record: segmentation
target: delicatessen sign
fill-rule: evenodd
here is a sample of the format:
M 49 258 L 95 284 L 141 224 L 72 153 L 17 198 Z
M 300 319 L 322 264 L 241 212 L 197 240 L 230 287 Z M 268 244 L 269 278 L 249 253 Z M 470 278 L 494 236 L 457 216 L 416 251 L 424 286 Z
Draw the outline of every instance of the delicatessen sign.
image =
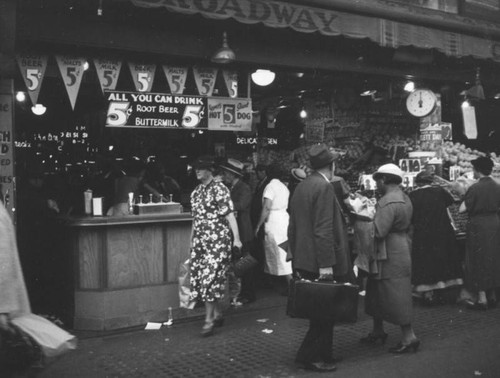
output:
M 251 131 L 252 114 L 251 101 L 247 99 L 212 98 L 203 96 L 180 95 L 172 94 L 106 91 L 105 95 L 108 102 L 108 107 L 105 126 L 110 127 L 142 128 L 183 129 L 205 129 L 229 131 Z

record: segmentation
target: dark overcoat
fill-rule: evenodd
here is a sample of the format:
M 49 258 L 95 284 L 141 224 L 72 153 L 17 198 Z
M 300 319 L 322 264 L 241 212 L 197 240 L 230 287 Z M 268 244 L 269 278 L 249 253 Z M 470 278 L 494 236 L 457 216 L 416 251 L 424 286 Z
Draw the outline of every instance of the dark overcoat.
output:
M 333 187 L 320 173 L 314 172 L 304 180 L 296 187 L 290 205 L 290 218 L 288 232 L 290 250 L 293 260 L 293 268 L 315 273 L 319 273 L 319 268 L 333 267 L 335 276 L 345 276 L 348 270 L 347 241 L 343 240 L 342 223 L 342 216 L 338 202 L 335 197 L 335 193 Z
M 240 179 L 235 183 L 231 189 L 231 196 L 236 214 L 237 223 L 241 242 L 244 243 L 253 240 L 253 230 L 250 216 L 250 212 L 252 199 L 252 193 L 249 185 L 244 182 Z

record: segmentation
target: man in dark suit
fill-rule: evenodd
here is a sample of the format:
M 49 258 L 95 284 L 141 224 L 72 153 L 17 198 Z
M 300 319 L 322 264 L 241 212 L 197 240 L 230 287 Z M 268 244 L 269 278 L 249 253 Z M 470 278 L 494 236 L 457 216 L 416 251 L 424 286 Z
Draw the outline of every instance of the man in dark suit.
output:
M 242 250 L 242 254 L 253 253 L 253 230 L 250 215 L 250 211 L 252 199 L 252 194 L 249 185 L 242 181 L 244 164 L 235 159 L 228 159 L 226 162 L 219 165 L 223 173 L 223 180 L 230 190 L 231 196 L 233 203 L 241 241 L 243 245 Z M 254 272 L 252 268 L 242 277 L 241 290 L 238 301 L 243 304 L 255 301 L 256 297 L 254 285 Z
M 269 184 L 270 180 L 267 174 L 268 166 L 259 163 L 255 168 L 256 175 L 258 180 L 257 184 L 254 190 L 251 207 L 251 219 L 253 228 L 255 229 L 259 221 L 262 212 L 263 200 L 263 194 L 265 187 Z M 265 274 L 263 270 L 265 261 L 264 242 L 264 228 L 261 227 L 257 236 L 254 241 L 254 257 L 258 260 L 259 264 L 255 272 L 255 276 L 259 278 L 260 281 L 265 284 L 272 285 L 269 281 L 269 276 Z M 257 278 L 255 278 L 255 279 L 257 283 Z
M 340 241 L 342 224 L 338 221 L 341 217 L 340 206 L 336 199 L 334 189 L 330 182 L 335 170 L 335 161 L 338 157 L 337 153 L 330 152 L 324 144 L 312 146 L 309 151 L 310 164 L 314 171 L 296 187 L 291 203 L 291 211 L 288 232 L 290 251 L 293 261 L 294 271 L 296 275 L 309 280 L 339 278 L 346 275 L 348 270 L 348 252 L 345 247 L 346 243 Z M 335 361 L 331 354 L 332 349 L 334 324 L 333 320 L 310 319 L 309 329 L 296 355 L 296 363 L 305 369 L 324 372 L 330 372 L 336 370 Z

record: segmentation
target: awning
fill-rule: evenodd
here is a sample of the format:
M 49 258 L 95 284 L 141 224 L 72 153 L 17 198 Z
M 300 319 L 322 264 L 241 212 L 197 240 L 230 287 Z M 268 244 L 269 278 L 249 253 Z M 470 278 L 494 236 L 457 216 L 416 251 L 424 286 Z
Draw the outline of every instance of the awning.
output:
M 451 32 L 360 15 L 275 1 L 253 0 L 130 0 L 135 6 L 147 8 L 165 8 L 170 11 L 186 14 L 199 14 L 211 19 L 233 19 L 244 24 L 254 24 L 261 23 L 268 27 L 279 28 L 291 28 L 299 32 L 310 33 L 318 32 L 328 36 L 337 36 L 341 35 L 353 38 L 367 38 L 384 47 L 395 48 L 405 46 L 411 46 L 427 49 L 435 49 L 449 56 L 459 57 L 468 56 L 500 62 L 500 42 L 493 41 L 488 39 Z

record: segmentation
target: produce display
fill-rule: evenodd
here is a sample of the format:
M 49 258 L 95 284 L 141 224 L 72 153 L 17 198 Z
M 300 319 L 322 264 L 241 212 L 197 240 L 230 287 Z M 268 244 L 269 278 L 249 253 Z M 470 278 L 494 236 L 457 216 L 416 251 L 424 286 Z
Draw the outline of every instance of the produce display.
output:
M 454 143 L 450 141 L 445 141 L 438 152 L 438 156 L 442 158 L 444 163 L 447 162 L 451 165 L 458 165 L 460 168 L 460 173 L 462 174 L 466 172 L 472 171 L 472 166 L 471 161 L 479 157 L 487 156 L 487 154 L 483 152 L 474 149 L 468 148 L 463 144 L 458 143 Z M 500 158 L 495 155 L 497 154 L 493 153 L 490 156 L 494 162 L 500 163 Z

